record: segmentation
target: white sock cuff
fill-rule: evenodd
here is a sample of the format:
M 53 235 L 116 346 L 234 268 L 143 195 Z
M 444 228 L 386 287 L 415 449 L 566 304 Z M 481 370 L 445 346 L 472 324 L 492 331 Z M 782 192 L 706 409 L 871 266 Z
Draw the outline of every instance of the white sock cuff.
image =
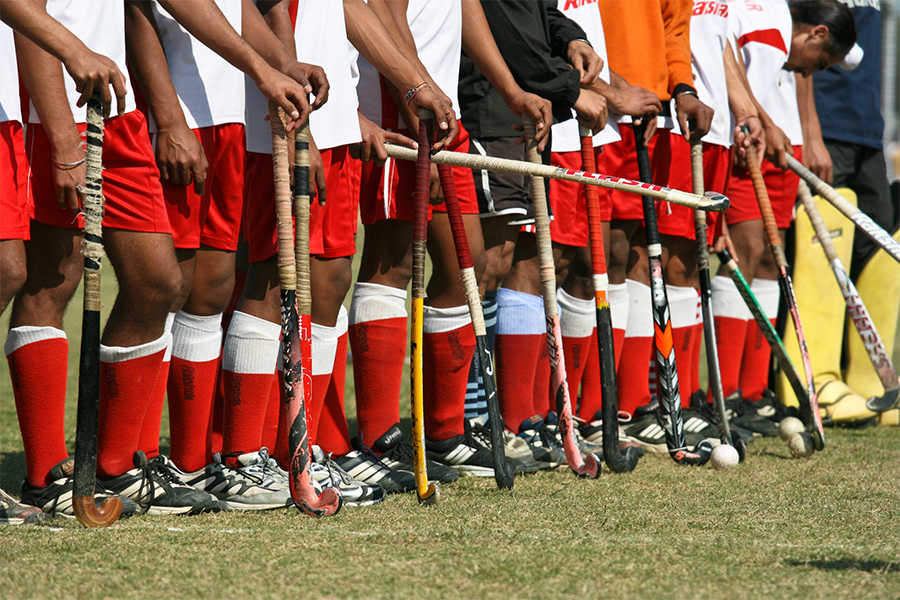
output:
M 218 359 L 221 350 L 222 336 L 221 322 L 222 314 L 207 316 L 200 316 L 180 311 L 176 314 L 172 328 L 172 336 L 171 355 L 182 360 L 200 363 Z
M 608 293 L 613 328 L 623 330 L 626 328 L 629 311 L 629 299 L 627 286 L 626 282 L 621 284 L 609 284 Z
M 342 336 L 348 332 L 348 327 L 349 321 L 348 316 L 348 312 L 345 306 L 342 305 L 340 308 L 338 317 L 336 325 L 337 329 L 337 333 L 338 337 Z
M 62 330 L 52 327 L 22 326 L 10 329 L 9 333 L 4 345 L 4 353 L 8 356 L 20 348 L 28 344 L 45 340 L 56 339 L 67 339 L 66 333 Z
M 591 336 L 596 325 L 596 304 L 595 300 L 577 298 L 560 288 L 557 295 L 561 325 L 561 333 L 564 337 L 581 338 Z
M 236 310 L 231 320 L 225 342 L 222 368 L 233 373 L 252 374 L 264 374 L 273 372 L 280 353 L 280 325 Z
M 733 280 L 727 276 L 717 276 L 712 279 L 711 285 L 713 304 L 713 313 L 717 317 L 736 319 L 747 321 L 753 318 L 751 313 Z
M 654 332 L 651 291 L 650 286 L 630 279 L 626 281 L 629 299 L 628 316 L 625 332 L 625 337 L 652 337 Z
M 357 282 L 354 287 L 349 314 L 349 323 L 354 324 L 370 321 L 407 317 L 406 304 L 407 295 L 406 290 L 378 284 Z
M 332 372 L 338 344 L 339 331 L 339 326 L 337 325 L 330 327 L 314 323 L 311 324 L 312 343 L 312 376 L 324 375 Z
M 146 357 L 165 350 L 172 340 L 172 335 L 166 331 L 160 338 L 144 344 L 130 347 L 118 347 L 108 346 L 101 344 L 100 349 L 100 358 L 102 363 L 118 363 L 140 358 Z
M 496 333 L 503 335 L 537 335 L 546 333 L 545 317 L 543 307 L 543 302 L 541 297 L 500 287 L 497 293 L 497 326 Z
M 751 285 L 751 290 L 755 295 L 767 317 L 771 320 L 777 318 L 780 299 L 780 289 L 778 281 L 755 278 Z
M 680 328 L 691 327 L 696 324 L 697 298 L 696 290 L 692 287 L 680 287 L 667 285 L 666 289 L 669 305 L 672 324 L 672 328 Z
M 471 324 L 471 316 L 467 305 L 463 305 L 449 308 L 438 308 L 425 306 L 423 313 L 423 333 L 428 334 L 437 334 L 444 333 L 462 328 Z
M 177 313 L 170 312 L 167 315 L 165 326 L 165 331 L 171 332 Z

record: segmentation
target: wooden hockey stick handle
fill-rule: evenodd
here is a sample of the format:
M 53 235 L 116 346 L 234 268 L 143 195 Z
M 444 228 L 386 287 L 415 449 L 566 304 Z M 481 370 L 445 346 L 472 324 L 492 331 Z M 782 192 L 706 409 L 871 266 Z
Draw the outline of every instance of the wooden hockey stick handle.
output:
M 310 221 L 309 164 L 310 158 L 309 149 L 310 143 L 309 126 L 306 122 L 296 133 L 295 144 L 295 160 L 293 213 L 295 224 L 295 236 L 294 253 L 297 282 L 297 309 L 299 315 L 311 315 L 312 305 L 310 262 L 309 248 L 310 244 Z
M 278 247 L 277 260 L 280 285 L 283 290 L 296 290 L 297 281 L 296 262 L 290 187 L 287 142 L 284 121 L 283 110 L 274 103 L 269 101 L 269 112 L 273 144 L 273 168 Z

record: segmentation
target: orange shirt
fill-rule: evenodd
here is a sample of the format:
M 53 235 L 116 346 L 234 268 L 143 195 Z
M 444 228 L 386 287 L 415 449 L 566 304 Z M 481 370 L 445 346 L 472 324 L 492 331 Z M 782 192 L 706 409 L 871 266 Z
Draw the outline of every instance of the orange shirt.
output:
M 669 100 L 676 85 L 683 83 L 693 86 L 689 30 L 693 1 L 689 0 L 598 0 L 605 34 L 610 68 L 631 84 L 643 87 L 657 94 L 662 101 Z

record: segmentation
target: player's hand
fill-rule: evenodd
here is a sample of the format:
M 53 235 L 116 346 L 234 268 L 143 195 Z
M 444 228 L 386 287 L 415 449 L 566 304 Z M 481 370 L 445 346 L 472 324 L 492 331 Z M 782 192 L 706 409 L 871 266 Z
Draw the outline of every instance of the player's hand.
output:
M 417 142 L 399 133 L 387 131 L 378 126 L 359 113 L 358 114 L 362 140 L 359 144 L 352 144 L 349 149 L 351 157 L 366 162 L 374 161 L 377 166 L 382 166 L 387 158 L 387 152 L 385 148 L 385 143 L 391 143 L 415 149 L 419 148 Z
M 74 52 L 63 65 L 76 83 L 76 90 L 80 95 L 76 105 L 80 107 L 84 106 L 95 92 L 99 92 L 102 105 L 102 112 L 104 120 L 110 116 L 112 101 L 111 86 L 116 97 L 117 115 L 121 116 L 125 112 L 127 90 L 125 77 L 114 62 L 105 56 L 93 52 L 85 48 L 84 52 Z
M 773 124 L 766 126 L 765 130 L 766 148 L 766 158 L 771 162 L 783 170 L 787 170 L 788 167 L 786 157 L 788 154 L 793 155 L 793 147 L 789 138 L 783 130 Z
M 760 165 L 764 157 L 766 148 L 765 133 L 761 120 L 755 116 L 750 116 L 738 122 L 734 132 L 735 162 L 740 166 L 746 170 L 747 166 L 746 161 L 746 152 L 752 149 L 756 153 L 758 162 Z M 748 134 L 743 133 L 742 126 L 746 126 L 749 130 Z
M 267 74 L 255 82 L 260 91 L 267 99 L 272 101 L 282 108 L 285 114 L 285 127 L 287 133 L 293 131 L 307 122 L 308 117 L 312 109 L 308 100 L 310 86 L 308 82 L 304 85 L 290 77 L 273 69 L 268 69 Z
M 80 195 L 86 184 L 86 162 L 81 162 L 78 166 L 70 168 L 53 164 L 53 175 L 54 183 L 57 193 L 58 206 L 63 210 L 67 209 L 76 214 L 80 212 Z M 85 160 L 85 152 L 80 136 L 76 136 L 62 149 L 53 148 L 53 158 L 57 163 L 70 164 Z
M 603 67 L 603 61 L 590 45 L 584 41 L 580 40 L 572 40 L 567 47 L 567 59 L 574 69 L 580 71 L 580 85 L 585 86 L 589 85 L 595 81 Z
M 578 120 L 581 124 L 590 129 L 594 133 L 598 132 L 605 128 L 608 117 L 608 111 L 606 99 L 601 95 L 586 89 L 582 89 L 574 106 Z
M 830 155 L 821 138 L 816 139 L 805 140 L 803 151 L 803 164 L 818 177 L 828 184 L 832 184 L 833 180 L 833 164 Z
M 409 100 L 409 104 L 414 110 L 420 107 L 431 110 L 434 114 L 438 137 L 437 142 L 431 147 L 434 152 L 447 148 L 458 135 L 458 124 L 451 100 L 440 90 L 430 85 L 426 85 L 413 95 Z
M 543 151 L 549 139 L 550 127 L 553 123 L 552 108 L 551 102 L 534 94 L 522 91 L 521 93 L 511 98 L 508 103 L 509 110 L 519 117 L 529 116 L 534 124 L 536 133 L 535 138 L 539 152 Z
M 676 114 L 682 134 L 686 141 L 697 141 L 707 134 L 711 126 L 715 110 L 705 104 L 692 94 L 681 94 L 676 101 Z
M 189 186 L 193 181 L 194 188 L 197 194 L 203 195 L 205 190 L 205 181 L 208 169 L 208 161 L 202 146 L 194 133 L 184 122 L 168 128 L 159 130 L 157 134 L 155 152 L 157 164 L 160 171 L 160 179 L 175 185 Z
M 307 94 L 312 94 L 315 98 L 311 106 L 312 110 L 320 108 L 323 104 L 327 102 L 330 88 L 324 69 L 319 66 L 294 61 L 283 68 L 283 73 L 296 81 L 303 86 Z
M 658 125 L 656 115 L 652 114 L 633 118 L 633 123 L 636 127 L 646 120 L 646 126 L 644 130 L 643 139 L 644 145 L 648 145 L 657 131 Z
M 430 205 L 438 205 L 444 203 L 444 197 L 437 164 L 433 163 L 432 162 L 430 170 L 430 178 L 429 201 Z
M 631 86 L 625 89 L 611 87 L 607 98 L 608 104 L 612 112 L 624 115 L 629 115 L 635 118 L 645 117 L 655 119 L 662 110 L 661 102 L 656 94 L 640 86 Z

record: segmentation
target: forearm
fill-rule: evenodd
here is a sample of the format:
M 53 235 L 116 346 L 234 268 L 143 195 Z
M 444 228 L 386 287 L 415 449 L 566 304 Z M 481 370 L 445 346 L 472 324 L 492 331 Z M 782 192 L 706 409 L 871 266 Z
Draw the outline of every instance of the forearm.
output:
M 738 64 L 729 42 L 727 42 L 723 55 L 729 104 L 729 108 L 739 123 L 751 116 L 758 116 L 757 103 Z
M 285 48 L 292 58 L 296 59 L 296 47 L 294 33 L 289 12 L 290 0 L 259 0 L 256 4 L 257 11 L 262 15 L 263 20 L 272 33 Z M 254 15 L 253 20 L 258 21 Z
M 512 97 L 523 92 L 522 88 L 517 84 L 497 46 L 481 6 L 480 0 L 463 0 L 462 43 L 463 49 L 492 86 L 496 89 L 508 105 Z
M 797 74 L 796 81 L 798 105 L 803 138 L 806 144 L 815 143 L 823 143 L 823 137 L 815 103 L 812 77 L 804 77 Z
M 344 0 L 344 6 L 348 38 L 366 60 L 370 63 L 399 90 L 405 91 L 413 88 L 427 80 L 422 73 L 426 71 L 416 57 L 415 61 L 419 63 L 418 69 L 395 43 L 382 21 L 363 0 Z
M 126 44 L 129 64 L 133 75 L 142 92 L 151 113 L 159 129 L 165 129 L 178 124 L 187 124 L 169 73 L 166 56 L 157 32 L 149 0 L 134 1 L 126 2 Z
M 87 47 L 73 34 L 56 20 L 49 16 L 46 11 L 33 0 L 3 0 L 2 10 L 0 10 L 0 19 L 18 32 L 26 37 L 42 49 L 64 63 L 72 54 L 87 52 Z

